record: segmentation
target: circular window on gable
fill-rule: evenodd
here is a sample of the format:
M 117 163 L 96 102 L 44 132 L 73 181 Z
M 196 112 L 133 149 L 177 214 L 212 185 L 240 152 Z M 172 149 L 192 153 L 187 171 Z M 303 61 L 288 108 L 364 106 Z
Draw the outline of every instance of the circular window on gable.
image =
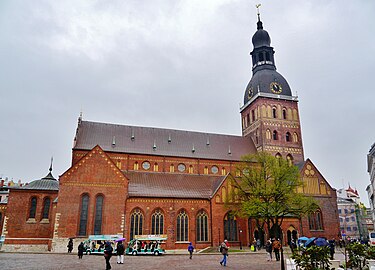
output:
M 213 174 L 217 174 L 219 170 L 217 166 L 213 166 L 211 167 L 211 171 Z
M 186 166 L 182 163 L 181 162 L 178 166 L 178 171 L 180 172 L 184 172 L 186 170 Z
M 148 161 L 144 161 L 142 164 L 142 168 L 145 170 L 149 170 L 151 166 L 149 162 Z

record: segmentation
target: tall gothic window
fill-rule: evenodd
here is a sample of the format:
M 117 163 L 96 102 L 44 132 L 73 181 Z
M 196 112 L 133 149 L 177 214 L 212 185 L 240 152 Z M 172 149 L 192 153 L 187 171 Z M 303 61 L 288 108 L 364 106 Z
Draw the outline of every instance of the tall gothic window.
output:
M 102 230 L 102 220 L 103 200 L 104 200 L 102 195 L 100 195 L 96 197 L 95 212 L 94 231 L 94 235 L 98 235 L 101 234 Z
M 229 212 L 225 215 L 224 220 L 224 238 L 228 240 L 229 241 L 237 241 L 237 220 L 235 216 L 234 216 L 232 212 Z
M 322 215 L 321 210 L 319 210 L 309 215 L 308 219 L 309 223 L 309 229 L 312 230 L 323 230 L 323 226 Z
M 130 222 L 131 222 L 130 227 L 130 239 L 132 239 L 137 235 L 142 235 L 143 229 L 143 215 L 140 209 L 135 209 L 131 215 L 131 219 Z
M 290 142 L 291 140 L 291 135 L 288 131 L 286 134 L 286 138 L 285 136 L 287 142 Z
M 51 201 L 50 198 L 47 197 L 44 201 L 43 206 L 42 220 L 43 219 L 47 219 L 49 218 L 50 204 Z
M 278 140 L 278 134 L 276 130 L 274 130 L 273 133 L 273 140 Z
M 86 194 L 81 197 L 81 203 L 80 218 L 79 229 L 79 233 L 77 233 L 81 236 L 85 236 L 87 233 L 87 228 L 88 214 L 89 196 Z
M 160 235 L 164 233 L 164 217 L 163 213 L 159 210 L 157 210 L 152 214 L 151 221 L 151 228 L 152 226 L 151 234 L 156 235 Z
M 285 108 L 284 108 L 282 112 L 283 116 L 283 119 L 287 119 L 287 112 Z
M 293 142 L 298 142 L 298 137 L 297 133 L 293 133 Z
M 208 216 L 206 212 L 202 210 L 202 211 L 199 212 L 196 219 L 196 241 L 199 242 L 207 242 L 208 240 Z
M 273 118 L 277 118 L 277 112 L 276 108 L 272 108 L 272 112 Z
M 180 242 L 183 241 L 188 241 L 188 216 L 185 210 L 181 210 L 178 215 L 177 218 L 177 224 L 176 237 L 176 241 Z
M 37 200 L 37 198 L 36 197 L 32 197 L 30 203 L 29 218 L 35 218 L 36 214 Z

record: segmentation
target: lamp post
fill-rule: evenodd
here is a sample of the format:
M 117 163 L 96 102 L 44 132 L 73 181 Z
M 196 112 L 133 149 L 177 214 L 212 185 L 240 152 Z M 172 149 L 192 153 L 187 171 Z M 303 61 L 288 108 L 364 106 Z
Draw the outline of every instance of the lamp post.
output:
M 240 250 L 242 250 L 242 246 L 241 235 L 242 231 L 243 230 L 239 229 L 239 238 L 240 246 Z

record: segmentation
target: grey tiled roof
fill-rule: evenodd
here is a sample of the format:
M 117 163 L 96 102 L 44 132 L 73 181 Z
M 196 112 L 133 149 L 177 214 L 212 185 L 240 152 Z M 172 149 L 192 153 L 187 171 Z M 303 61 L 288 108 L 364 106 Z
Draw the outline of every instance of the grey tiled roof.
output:
M 33 181 L 26 185 L 21 187 L 12 187 L 12 189 L 18 189 L 37 190 L 47 190 L 58 191 L 59 189 L 59 183 L 52 175 L 51 170 L 48 175 L 45 177 L 41 179 Z
M 150 197 L 173 198 L 186 198 L 209 199 L 219 186 L 226 176 L 212 176 L 204 175 L 182 174 L 163 173 L 127 172 L 129 173 L 124 172 L 125 176 L 129 179 L 129 184 L 128 191 L 129 197 Z
M 104 151 L 139 154 L 181 157 L 213 159 L 239 161 L 243 155 L 256 153 L 256 149 L 254 144 L 251 139 L 240 136 L 206 133 L 178 130 L 120 125 L 85 121 L 81 121 L 78 126 L 75 141 L 74 150 L 90 150 L 98 144 Z

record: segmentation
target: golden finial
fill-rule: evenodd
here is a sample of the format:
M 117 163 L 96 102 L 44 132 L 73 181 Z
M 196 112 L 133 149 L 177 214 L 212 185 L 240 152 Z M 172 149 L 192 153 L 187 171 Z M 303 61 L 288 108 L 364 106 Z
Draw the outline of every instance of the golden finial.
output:
M 260 13 L 259 8 L 261 5 L 262 4 L 257 4 L 254 6 L 258 9 L 257 10 L 258 21 L 260 21 Z

